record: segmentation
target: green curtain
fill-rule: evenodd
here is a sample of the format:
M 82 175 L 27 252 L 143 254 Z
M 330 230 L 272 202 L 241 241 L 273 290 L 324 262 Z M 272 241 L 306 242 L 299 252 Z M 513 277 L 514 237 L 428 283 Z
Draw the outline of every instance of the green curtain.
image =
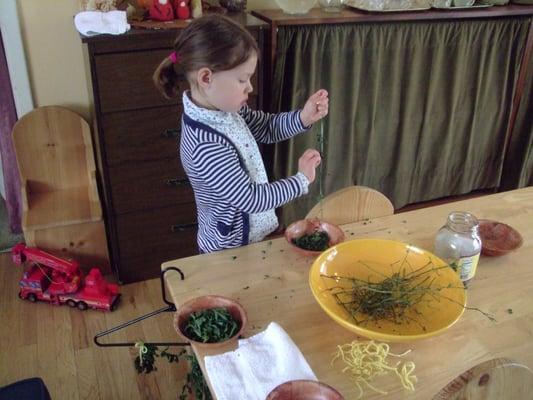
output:
M 279 28 L 271 107 L 274 112 L 300 108 L 311 93 L 320 88 L 326 88 L 330 94 L 330 113 L 326 119 L 316 124 L 309 132 L 275 146 L 273 161 L 274 178 L 279 179 L 295 173 L 298 159 L 306 148 L 317 147 L 317 138 L 323 132 L 325 143 L 322 176 L 323 194 L 354 184 L 372 187 L 387 195 L 397 209 L 409 203 L 499 186 L 503 163 L 504 136 L 520 60 L 530 21 L 527 17 L 483 20 L 294 26 Z M 303 217 L 319 199 L 319 185 L 316 181 L 310 188 L 310 194 L 284 206 L 281 222 L 287 224 Z
M 528 70 L 527 79 L 523 90 L 522 97 L 507 154 L 505 159 L 501 189 L 508 190 L 533 185 L 533 52 L 530 59 L 524 61 L 528 63 Z

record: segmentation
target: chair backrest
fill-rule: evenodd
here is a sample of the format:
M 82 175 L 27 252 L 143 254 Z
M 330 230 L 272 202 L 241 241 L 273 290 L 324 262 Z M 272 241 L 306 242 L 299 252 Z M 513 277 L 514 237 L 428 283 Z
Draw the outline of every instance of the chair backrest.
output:
M 470 369 L 459 376 L 440 391 L 437 395 L 433 397 L 433 400 L 457 400 L 461 399 L 478 400 L 499 400 L 504 399 L 521 400 L 532 399 L 533 393 L 533 372 L 526 366 L 504 358 L 497 358 L 479 364 Z
M 91 174 L 95 174 L 95 168 L 89 124 L 79 115 L 65 108 L 54 106 L 47 106 L 38 108 L 23 116 L 15 125 L 13 129 L 13 140 L 21 181 L 27 181 L 30 192 L 41 192 L 88 186 L 91 179 Z
M 324 221 L 338 225 L 360 221 L 366 219 L 375 218 L 394 214 L 394 207 L 388 198 L 381 193 L 373 189 L 362 186 L 351 186 L 335 192 L 327 196 L 312 208 L 305 218 L 312 218 L 316 217 Z

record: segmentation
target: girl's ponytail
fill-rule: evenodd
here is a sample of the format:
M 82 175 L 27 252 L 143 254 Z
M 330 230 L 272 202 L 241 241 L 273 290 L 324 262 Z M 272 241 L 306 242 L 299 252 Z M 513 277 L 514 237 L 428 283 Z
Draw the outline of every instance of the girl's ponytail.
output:
M 179 89 L 178 85 L 179 75 L 176 70 L 179 66 L 179 63 L 175 63 L 175 61 L 171 60 L 171 57 L 166 57 L 157 68 L 153 75 L 153 81 L 157 89 L 168 99 L 176 97 L 179 93 Z
M 163 95 L 169 99 L 176 97 L 180 91 L 179 84 L 186 79 L 191 86 L 196 85 L 192 79 L 194 72 L 205 67 L 214 72 L 229 70 L 243 63 L 254 53 L 259 58 L 259 50 L 254 38 L 245 29 L 229 18 L 214 14 L 210 14 L 194 20 L 185 28 L 181 31 L 174 44 L 172 53 L 164 59 L 154 73 L 153 78 L 154 84 Z

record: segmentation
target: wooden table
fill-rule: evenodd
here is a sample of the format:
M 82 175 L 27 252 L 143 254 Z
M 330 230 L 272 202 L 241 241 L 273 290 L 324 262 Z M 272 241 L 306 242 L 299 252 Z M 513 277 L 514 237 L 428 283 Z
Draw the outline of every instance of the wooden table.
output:
M 478 312 L 467 310 L 455 325 L 439 336 L 410 343 L 391 344 L 391 351 L 397 353 L 413 349 L 406 358 L 415 362 L 418 381 L 415 393 L 406 393 L 393 373 L 374 382 L 389 393 L 387 397 L 366 391 L 364 399 L 387 398 L 429 399 L 460 373 L 483 361 L 498 357 L 508 357 L 533 368 L 533 187 L 521 189 L 423 209 L 343 226 L 347 239 L 366 238 L 384 238 L 398 240 L 431 250 L 435 235 L 451 211 L 470 211 L 480 218 L 494 219 L 511 225 L 521 233 L 524 239 L 523 246 L 515 252 L 501 257 L 481 257 L 476 275 L 468 290 L 468 305 L 479 308 L 493 315 L 498 322 L 492 322 Z M 167 274 L 168 289 L 177 306 L 194 297 L 209 294 L 219 294 L 237 299 L 247 310 L 249 322 L 244 335 L 249 336 L 265 329 L 269 322 L 276 321 L 285 329 L 303 353 L 319 380 L 334 386 L 348 399 L 357 398 L 358 391 L 338 367 L 331 367 L 330 362 L 336 346 L 357 339 L 356 335 L 341 327 L 326 315 L 315 301 L 308 285 L 308 274 L 312 259 L 300 256 L 291 250 L 284 237 L 231 250 L 165 262 L 162 267 L 177 266 L 185 273 L 185 281 L 180 281 L 177 275 Z M 194 349 L 202 362 L 204 353 Z

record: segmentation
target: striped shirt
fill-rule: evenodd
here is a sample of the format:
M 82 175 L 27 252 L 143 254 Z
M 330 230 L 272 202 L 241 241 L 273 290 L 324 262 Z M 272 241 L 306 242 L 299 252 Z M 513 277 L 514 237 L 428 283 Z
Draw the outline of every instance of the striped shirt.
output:
M 252 110 L 246 105 L 237 113 L 209 110 L 196 106 L 189 98 L 189 92 L 184 92 L 183 97 L 184 112 L 182 118 L 182 129 L 180 147 L 181 160 L 194 192 L 198 213 L 198 244 L 201 252 L 209 252 L 246 245 L 251 241 L 260 240 L 277 227 L 274 209 L 298 197 L 307 193 L 309 181 L 302 173 L 272 183 L 268 181 L 256 142 L 271 143 L 285 140 L 306 130 L 301 121 L 299 111 L 278 114 L 274 115 Z M 247 136 L 252 140 L 249 144 Z

